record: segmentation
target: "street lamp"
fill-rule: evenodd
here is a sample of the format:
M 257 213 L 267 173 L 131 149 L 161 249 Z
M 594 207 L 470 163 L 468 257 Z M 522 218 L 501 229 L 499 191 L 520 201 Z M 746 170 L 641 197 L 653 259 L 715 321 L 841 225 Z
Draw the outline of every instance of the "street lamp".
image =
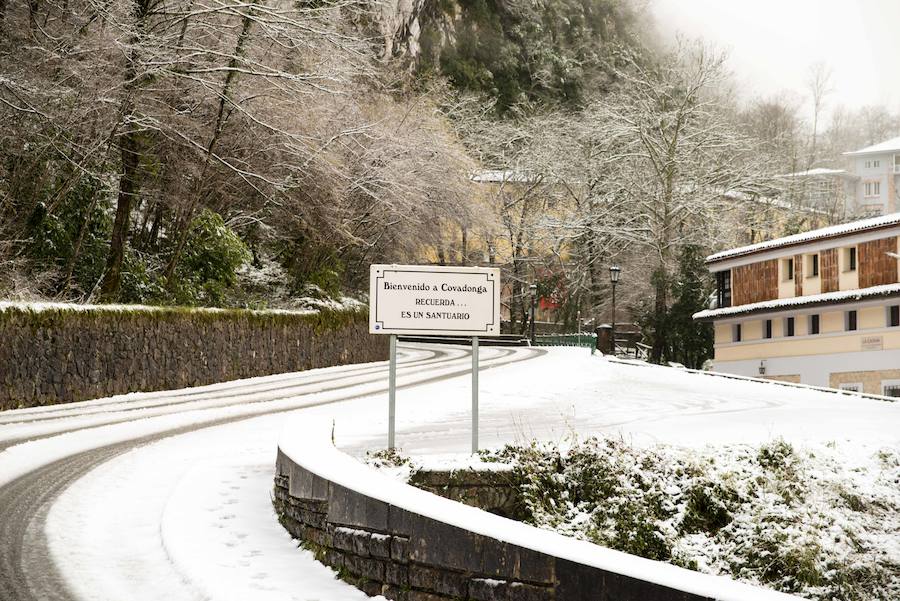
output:
M 536 284 L 530 284 L 529 289 L 531 296 L 530 325 L 530 332 L 531 344 L 534 345 L 536 340 L 535 317 L 536 300 L 537 286 Z
M 621 269 L 618 265 L 613 265 L 609 267 L 610 279 L 612 286 L 612 312 L 611 335 L 611 354 L 615 356 L 616 352 L 615 340 L 616 332 L 616 305 L 615 300 L 616 286 L 619 280 Z

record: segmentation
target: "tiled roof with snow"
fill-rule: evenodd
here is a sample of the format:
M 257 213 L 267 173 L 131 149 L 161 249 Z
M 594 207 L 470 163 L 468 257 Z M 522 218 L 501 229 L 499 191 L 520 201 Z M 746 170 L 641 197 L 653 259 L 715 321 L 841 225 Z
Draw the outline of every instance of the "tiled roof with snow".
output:
M 894 152 L 900 151 L 900 137 L 897 137 L 854 151 L 843 153 L 846 156 L 852 156 L 881 153 Z
M 716 253 L 707 257 L 705 262 L 710 263 L 773 249 L 801 244 L 827 238 L 852 234 L 894 225 L 900 224 L 900 212 L 880 216 L 805 232 Z
M 705 320 L 715 318 L 752 313 L 769 312 L 789 308 L 827 304 L 833 304 L 886 296 L 900 295 L 900 284 L 888 284 L 860 289 L 848 290 L 772 300 L 698 312 L 693 315 L 694 320 Z
M 808 170 L 781 175 L 777 177 L 791 178 L 795 178 L 813 176 L 817 176 L 836 175 L 847 176 L 849 175 L 846 170 L 841 169 L 821 168 L 814 168 Z

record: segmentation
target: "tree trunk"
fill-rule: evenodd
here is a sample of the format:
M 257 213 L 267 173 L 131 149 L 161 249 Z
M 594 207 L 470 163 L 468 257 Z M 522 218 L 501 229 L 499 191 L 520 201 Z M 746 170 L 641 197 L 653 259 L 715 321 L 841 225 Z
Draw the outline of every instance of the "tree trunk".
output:
M 510 333 L 524 333 L 524 321 L 520 322 L 521 308 L 523 303 L 522 292 L 521 264 L 518 257 L 514 257 L 513 262 L 512 293 L 510 305 Z M 522 323 L 522 330 L 518 331 L 516 325 Z
M 654 327 L 654 335 L 653 344 L 651 348 L 651 361 L 655 363 L 661 363 L 668 340 L 665 318 L 667 313 L 667 301 L 668 279 L 665 266 L 661 264 L 657 269 L 654 276 L 655 282 Z
M 598 272 L 598 263 L 600 258 L 597 256 L 596 245 L 593 232 L 589 232 L 586 237 L 584 246 L 586 250 L 583 260 L 586 261 L 587 265 L 589 284 L 589 311 L 595 319 L 595 323 L 599 323 L 597 312 L 600 304 L 601 294 L 601 281 Z
M 158 241 L 158 237 L 164 215 L 164 207 L 162 203 L 157 203 L 156 206 L 152 224 L 147 239 L 147 248 L 155 248 Z
M 100 193 L 95 193 L 88 207 L 84 218 L 80 226 L 78 235 L 74 245 L 72 254 L 67 263 L 66 269 L 61 290 L 64 295 L 70 290 L 72 276 L 79 257 L 82 244 L 91 219 L 92 213 L 96 206 Z
M 137 249 L 142 250 L 147 247 L 146 246 L 148 235 L 147 228 L 151 215 L 154 211 L 157 203 L 151 203 L 149 201 L 144 209 L 143 214 L 137 229 L 136 239 L 134 243 Z
M 139 191 L 138 174 L 140 151 L 137 133 L 129 126 L 127 131 L 121 135 L 119 143 L 123 171 L 120 180 L 116 212 L 107 262 L 100 289 L 101 299 L 107 301 L 115 300 L 119 292 L 121 281 L 121 271 L 129 227 L 131 209 L 133 202 Z
M 467 229 L 464 225 L 461 229 L 461 242 L 460 257 L 459 261 L 460 265 L 468 265 L 468 233 Z
M 207 172 L 217 144 L 222 134 L 227 116 L 226 110 L 230 102 L 236 79 L 237 68 L 253 24 L 253 20 L 249 15 L 242 18 L 242 27 L 236 43 L 234 53 L 229 62 L 229 69 L 224 80 L 213 134 L 207 148 L 202 169 L 200 175 L 197 179 L 194 193 L 183 220 L 182 226 L 179 230 L 176 246 L 165 271 L 166 286 L 170 291 L 174 284 L 174 273 L 186 243 L 195 211 L 200 201 Z
M 28 4 L 29 10 L 29 25 L 33 33 L 37 26 L 38 0 L 29 0 Z
M 117 141 L 120 152 L 122 171 L 119 184 L 116 212 L 104 274 L 100 284 L 100 297 L 106 301 L 115 300 L 118 296 L 121 282 L 121 272 L 129 228 L 132 205 L 140 190 L 139 172 L 141 147 L 138 131 L 132 123 L 136 112 L 134 97 L 135 90 L 139 86 L 138 75 L 140 33 L 144 28 L 144 22 L 149 13 L 151 0 L 136 0 L 133 5 L 135 24 L 135 31 L 130 40 L 131 49 L 127 55 L 123 77 L 125 84 L 122 115 L 123 130 Z

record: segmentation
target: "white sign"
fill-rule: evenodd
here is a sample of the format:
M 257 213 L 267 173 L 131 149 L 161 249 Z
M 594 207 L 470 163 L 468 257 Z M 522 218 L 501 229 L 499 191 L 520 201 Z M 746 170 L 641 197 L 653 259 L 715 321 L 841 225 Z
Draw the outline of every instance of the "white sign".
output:
M 491 268 L 394 265 L 372 265 L 370 269 L 370 333 L 381 334 L 482 336 L 500 334 L 500 270 Z

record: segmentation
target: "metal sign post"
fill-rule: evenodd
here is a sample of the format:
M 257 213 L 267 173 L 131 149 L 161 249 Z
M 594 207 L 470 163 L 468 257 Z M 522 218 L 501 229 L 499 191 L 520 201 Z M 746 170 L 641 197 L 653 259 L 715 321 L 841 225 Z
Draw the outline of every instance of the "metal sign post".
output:
M 390 337 L 389 390 L 389 419 L 388 442 L 388 449 L 392 451 L 395 447 L 395 432 L 396 410 L 396 356 L 397 336 L 393 334 Z
M 390 334 L 388 449 L 395 449 L 396 391 L 396 357 L 397 335 L 435 336 L 444 335 L 472 337 L 472 451 L 478 451 L 478 398 L 479 336 L 499 335 L 500 331 L 500 270 L 495 268 L 400 265 L 370 265 L 369 330 L 370 334 Z
M 478 452 L 479 443 L 478 439 L 479 429 L 479 385 L 478 381 L 479 377 L 479 338 L 476 336 L 472 338 L 472 435 L 472 453 L 474 454 Z

